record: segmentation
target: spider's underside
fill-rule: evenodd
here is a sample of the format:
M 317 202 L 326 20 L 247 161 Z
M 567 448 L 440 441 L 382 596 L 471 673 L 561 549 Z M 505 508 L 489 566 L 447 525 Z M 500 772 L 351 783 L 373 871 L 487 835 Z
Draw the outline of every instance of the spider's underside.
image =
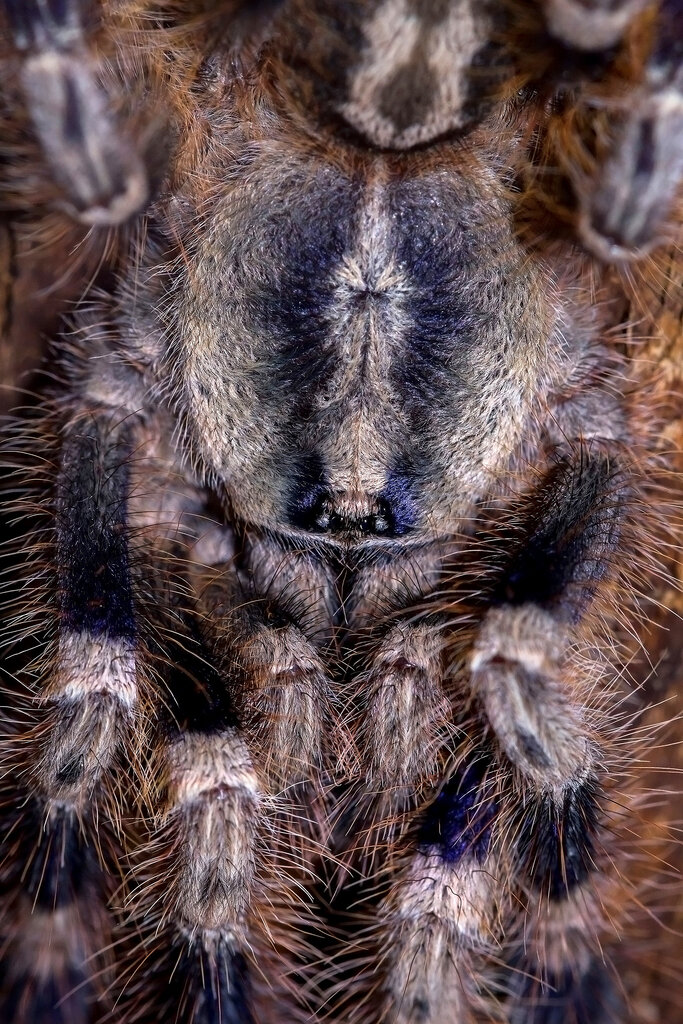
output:
M 636 660 L 662 605 L 674 612 L 676 410 L 671 398 L 680 350 L 680 265 L 674 250 L 683 161 L 683 13 L 678 0 L 376 0 L 283 0 L 255 4 L 165 0 L 5 0 L 0 5 L 4 147 L 0 177 L 6 259 L 4 343 L 29 344 L 24 283 L 41 256 L 72 252 L 66 276 L 49 268 L 56 288 L 84 289 L 53 349 L 56 371 L 13 430 L 6 458 L 14 491 L 6 653 L 0 1019 L 24 1024 L 170 1021 L 217 1024 L 336 1020 L 373 1024 L 599 1024 L 671 1020 L 666 943 L 643 923 L 673 899 L 664 832 L 646 797 L 662 716 L 649 707 L 665 688 L 666 660 L 649 676 Z

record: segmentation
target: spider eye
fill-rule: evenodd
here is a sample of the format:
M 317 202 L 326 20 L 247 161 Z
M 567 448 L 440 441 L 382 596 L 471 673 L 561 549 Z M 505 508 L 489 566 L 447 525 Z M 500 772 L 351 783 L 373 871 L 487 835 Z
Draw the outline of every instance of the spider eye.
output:
M 317 514 L 314 520 L 314 527 L 318 530 L 325 532 L 329 530 L 331 525 L 331 516 L 325 507 L 324 509 Z
M 370 518 L 371 518 L 373 522 L 371 532 L 374 532 L 378 534 L 382 534 L 392 532 L 391 527 L 388 517 L 380 513 Z

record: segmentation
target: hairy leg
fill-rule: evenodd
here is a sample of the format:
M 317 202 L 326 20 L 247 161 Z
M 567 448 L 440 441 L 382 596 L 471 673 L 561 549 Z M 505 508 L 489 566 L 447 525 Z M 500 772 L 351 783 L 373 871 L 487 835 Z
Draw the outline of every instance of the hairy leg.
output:
M 104 84 L 96 54 L 88 39 L 87 21 L 93 5 L 76 0 L 54 3 L 44 0 L 4 0 L 0 7 L 20 65 L 19 80 L 37 139 L 71 212 L 86 224 L 116 226 L 142 210 L 150 197 L 147 172 L 135 146 L 112 112 L 112 97 Z
M 594 678 L 586 678 L 572 655 L 577 641 L 589 637 L 600 593 L 609 592 L 610 560 L 627 518 L 629 492 L 619 460 L 596 446 L 557 460 L 519 518 L 519 549 L 508 543 L 510 554 L 496 591 L 496 605 L 485 614 L 471 657 L 473 699 L 479 702 L 501 755 L 513 766 L 516 810 L 504 833 L 512 846 L 513 874 L 521 888 L 520 902 L 530 910 L 509 1011 L 511 1021 L 528 1012 L 537 1020 L 590 1020 L 590 987 L 602 972 L 605 998 L 612 1010 L 618 1003 L 617 994 L 607 995 L 609 972 L 600 968 L 601 913 L 600 874 L 607 866 L 601 851 L 603 747 L 609 741 L 610 727 L 603 710 L 592 707 Z M 547 966 L 548 976 L 539 976 L 536 956 Z
M 27 841 L 9 848 L 20 878 L 15 881 L 15 895 L 6 920 L 5 972 L 12 981 L 6 990 L 14 1019 L 32 1021 L 64 1001 L 61 1012 L 74 1022 L 88 1021 L 95 997 L 103 995 L 105 959 L 101 955 L 109 930 L 105 908 L 108 886 L 100 867 L 100 848 L 112 846 L 111 828 L 97 825 L 99 816 L 112 799 L 103 787 L 135 725 L 139 709 L 137 666 L 138 629 L 127 534 L 128 459 L 133 441 L 134 424 L 117 421 L 102 411 L 75 418 L 64 432 L 55 495 L 47 605 L 42 614 L 54 622 L 56 635 L 37 665 L 42 685 L 28 709 L 29 720 L 39 720 L 32 731 L 10 740 L 7 757 L 14 770 L 23 770 L 25 790 L 22 808 L 16 810 Z M 15 1006 L 14 988 L 24 990 Z

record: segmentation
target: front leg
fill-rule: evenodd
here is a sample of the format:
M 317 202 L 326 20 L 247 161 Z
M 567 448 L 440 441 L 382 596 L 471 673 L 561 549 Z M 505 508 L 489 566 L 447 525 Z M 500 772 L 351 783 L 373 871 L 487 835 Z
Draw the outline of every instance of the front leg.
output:
M 136 854 L 134 907 L 142 938 L 125 980 L 132 1020 L 144 1017 L 147 998 L 155 999 L 169 1019 L 247 1024 L 279 1014 L 279 1019 L 300 1019 L 306 998 L 290 980 L 294 969 L 303 976 L 310 951 L 304 940 L 292 944 L 292 926 L 315 928 L 308 893 L 322 841 L 315 817 L 326 766 L 340 763 L 328 748 L 347 747 L 319 649 L 307 634 L 305 600 L 287 599 L 295 579 L 304 584 L 305 559 L 295 561 L 290 579 L 283 567 L 287 554 L 266 539 L 262 544 L 217 521 L 207 511 L 187 517 L 188 537 L 173 536 L 167 558 L 159 560 L 150 603 L 155 610 L 156 669 L 162 683 L 155 756 L 156 814 L 150 842 Z M 142 956 L 147 964 L 145 985 L 138 984 L 135 970 Z M 163 561 L 175 567 L 171 577 Z
M 555 464 L 519 519 L 519 543 L 507 562 L 495 595 L 495 603 L 482 622 L 470 660 L 473 697 L 480 703 L 501 754 L 513 767 L 516 798 L 508 832 L 514 837 L 513 859 L 521 900 L 530 912 L 525 924 L 523 950 L 510 953 L 515 965 L 509 1011 L 511 1022 L 611 1020 L 609 1006 L 600 1017 L 601 997 L 611 1006 L 620 1000 L 601 957 L 601 935 L 608 935 L 603 911 L 612 879 L 602 841 L 604 759 L 610 728 L 595 701 L 599 664 L 592 671 L 575 657 L 578 642 L 588 639 L 617 573 L 612 561 L 626 528 L 630 488 L 619 457 L 596 445 L 593 449 L 580 448 Z M 603 682 L 600 688 L 602 705 L 608 692 Z
M 626 493 L 623 471 L 607 453 L 582 450 L 558 461 L 530 502 L 519 526 L 519 543 L 509 559 L 494 597 L 494 603 L 481 624 L 471 659 L 473 694 L 481 703 L 501 749 L 531 788 L 560 795 L 568 782 L 588 776 L 594 755 L 588 736 L 581 685 L 568 656 L 570 647 L 579 637 L 610 570 L 610 560 L 619 539 Z

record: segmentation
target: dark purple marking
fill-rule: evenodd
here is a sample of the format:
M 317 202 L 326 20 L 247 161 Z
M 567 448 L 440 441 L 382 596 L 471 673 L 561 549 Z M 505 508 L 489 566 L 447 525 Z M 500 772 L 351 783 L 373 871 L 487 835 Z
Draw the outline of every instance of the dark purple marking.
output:
M 496 812 L 496 803 L 488 791 L 487 774 L 492 762 L 488 755 L 480 754 L 475 756 L 449 779 L 425 814 L 418 838 L 419 847 L 426 852 L 436 848 L 447 863 L 456 864 L 466 855 L 472 856 L 479 862 L 483 861 L 488 851 L 492 825 Z

